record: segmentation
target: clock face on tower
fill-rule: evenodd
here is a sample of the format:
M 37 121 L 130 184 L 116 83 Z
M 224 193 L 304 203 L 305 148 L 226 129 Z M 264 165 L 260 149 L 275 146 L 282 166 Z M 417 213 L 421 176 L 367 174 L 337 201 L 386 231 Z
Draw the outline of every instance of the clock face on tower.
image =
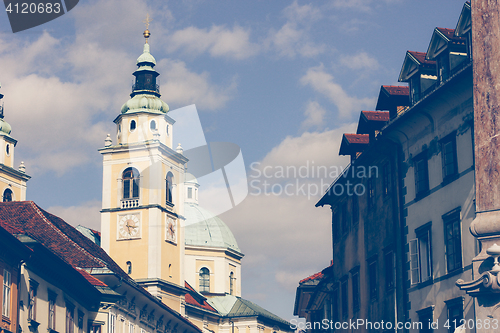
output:
M 172 243 L 176 244 L 177 240 L 176 238 L 177 238 L 176 228 L 177 226 L 176 221 L 171 218 L 167 218 L 166 229 L 166 241 L 172 242 Z
M 140 216 L 139 214 L 128 214 L 119 216 L 117 229 L 118 233 L 118 239 L 136 239 L 141 237 L 141 233 Z

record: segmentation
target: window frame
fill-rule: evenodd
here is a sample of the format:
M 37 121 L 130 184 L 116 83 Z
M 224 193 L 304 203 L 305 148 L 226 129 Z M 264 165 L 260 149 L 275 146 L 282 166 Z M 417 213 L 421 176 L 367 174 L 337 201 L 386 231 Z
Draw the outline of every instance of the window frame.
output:
M 165 177 L 166 183 L 166 204 L 169 205 L 173 205 L 173 181 L 174 177 L 173 173 L 169 171 L 166 175 Z
M 230 285 L 230 289 L 229 287 L 230 293 L 228 294 L 233 295 L 234 293 L 234 280 L 235 280 L 234 276 L 234 272 L 230 272 L 229 279 Z
M 12 202 L 13 200 L 13 192 L 10 188 L 6 188 L 3 192 L 2 197 L 2 201 L 5 202 Z M 6 199 L 6 193 L 8 194 Z
M 68 333 L 74 333 L 74 319 L 75 305 L 68 301 L 66 301 L 66 323 L 65 332 Z
M 348 309 L 349 311 L 349 305 L 348 284 L 348 276 L 344 276 L 341 280 L 341 299 L 342 317 L 343 321 L 349 317 Z
M 383 165 L 382 170 L 383 192 L 383 196 L 386 197 L 388 197 L 391 191 L 390 164 L 391 163 L 387 162 Z
M 57 295 L 54 291 L 48 290 L 48 329 L 51 330 L 56 331 L 56 309 Z
M 454 131 L 448 135 L 440 140 L 441 150 L 442 169 L 442 173 L 443 183 L 447 183 L 452 181 L 457 178 L 458 174 L 458 159 L 456 137 L 456 131 Z M 446 147 L 451 147 L 451 155 L 446 154 Z M 451 157 L 453 161 L 448 161 L 446 157 Z M 451 172 L 448 172 L 448 167 L 452 168 Z
M 448 332 L 450 333 L 454 333 L 455 329 L 460 326 L 460 322 L 464 317 L 464 296 L 460 296 L 446 301 L 444 301 L 446 305 L 447 309 L 447 317 L 449 325 Z M 458 315 L 451 314 L 452 312 L 457 310 L 459 311 Z
M 413 158 L 413 162 L 415 183 L 415 198 L 418 199 L 423 197 L 427 195 L 430 187 L 429 184 L 428 160 L 427 155 L 427 150 L 425 150 Z
M 442 216 L 443 222 L 444 231 L 445 253 L 446 265 L 447 273 L 451 273 L 461 269 L 463 266 L 462 236 L 462 225 L 460 215 L 461 209 L 462 208 L 458 207 Z M 450 253 L 451 251 L 449 244 L 450 239 L 448 237 L 449 225 L 452 225 L 452 245 L 453 253 Z M 449 259 L 453 255 L 455 259 Z M 455 231 L 458 231 L 458 235 L 455 234 Z
M 388 246 L 384 251 L 384 274 L 385 280 L 384 283 L 386 292 L 393 291 L 395 287 L 395 253 L 393 247 L 394 246 Z
M 375 178 L 371 177 L 368 177 L 367 180 L 367 204 L 369 209 L 375 207 L 376 185 Z
M 137 199 L 140 198 L 140 178 L 141 178 L 139 170 L 134 167 L 127 167 L 122 173 L 122 180 L 123 184 L 122 195 L 122 199 L 125 200 Z
M 378 271 L 378 260 L 377 255 L 373 256 L 367 260 L 367 264 L 368 286 L 368 294 L 370 301 L 374 301 L 378 300 L 378 293 L 379 293 L 377 273 Z
M 351 279 L 352 299 L 352 303 L 353 313 L 359 312 L 360 308 L 360 267 L 358 266 L 351 270 Z
M 199 289 L 200 293 L 205 292 L 210 292 L 210 270 L 206 267 L 202 267 L 199 271 Z
M 10 271 L 4 268 L 3 273 L 3 283 L 2 304 L 2 315 L 5 317 L 10 318 L 11 313 L 12 301 L 12 276 Z
M 432 236 L 432 222 L 429 222 L 414 230 L 418 241 L 419 268 L 419 279 L 420 283 L 424 283 L 433 280 L 433 275 Z M 425 250 L 426 257 L 425 259 L 427 275 L 424 280 L 422 265 L 424 263 L 423 256 L 423 252 L 422 245 L 425 245 L 424 239 L 427 239 L 427 247 Z
M 39 283 L 34 280 L 30 279 L 29 281 L 28 302 L 28 321 L 35 321 L 36 323 L 37 305 L 37 292 Z
M 419 330 L 419 333 L 430 333 L 434 331 L 429 327 L 430 325 L 434 320 L 434 305 L 430 306 L 420 310 L 416 311 L 419 318 L 419 322 L 422 323 L 422 329 Z M 424 324 L 427 323 L 427 325 Z

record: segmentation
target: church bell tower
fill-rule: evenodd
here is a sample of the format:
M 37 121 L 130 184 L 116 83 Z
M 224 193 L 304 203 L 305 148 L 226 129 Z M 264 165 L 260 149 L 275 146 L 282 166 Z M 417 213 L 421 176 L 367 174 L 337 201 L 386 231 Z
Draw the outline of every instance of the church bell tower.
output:
M 26 200 L 26 182 L 31 178 L 25 172 L 25 167 L 22 161 L 18 170 L 14 169 L 14 149 L 18 141 L 11 136 L 11 126 L 4 119 L 4 107 L 2 99 L 3 99 L 4 95 L 0 93 L 0 187 L 1 201 L 5 202 L 12 201 L 22 201 Z
M 155 69 L 156 61 L 150 52 L 149 38 L 151 33 L 148 29 L 144 32 L 145 42 L 143 52 L 137 60 L 137 70 L 133 73 L 135 80 L 129 100 L 122 106 L 121 111 L 114 121 L 116 128 L 115 145 L 109 134 L 105 141 L 105 147 L 99 150 L 103 157 L 103 185 L 101 219 L 101 246 L 131 277 L 172 308 L 179 312 L 184 313 L 182 302 L 185 293 L 183 272 L 184 240 L 182 217 L 183 213 L 183 183 L 187 160 L 183 155 L 180 147 L 176 150 L 172 149 L 172 140 L 174 120 L 168 116 L 169 107 L 160 97 L 159 87 L 156 80 L 159 74 Z

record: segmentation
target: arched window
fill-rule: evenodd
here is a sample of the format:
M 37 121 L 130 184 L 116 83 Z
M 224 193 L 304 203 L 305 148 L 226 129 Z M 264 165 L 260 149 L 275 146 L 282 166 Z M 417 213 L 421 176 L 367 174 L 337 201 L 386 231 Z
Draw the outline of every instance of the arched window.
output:
M 132 272 L 132 265 L 131 261 L 127 261 L 126 263 L 127 267 L 127 274 L 131 274 Z
M 13 192 L 9 189 L 8 188 L 6 189 L 5 190 L 3 194 L 3 202 L 11 202 L 13 199 Z
M 135 120 L 131 120 L 130 125 L 130 131 L 132 131 L 136 129 L 136 122 Z
M 203 268 L 201 268 L 199 274 L 199 291 L 202 292 L 210 292 L 210 274 L 209 270 L 205 267 Z
M 155 120 L 151 120 L 150 125 L 150 129 L 152 130 L 156 130 L 156 122 Z
M 139 196 L 139 185 L 140 175 L 136 168 L 129 168 L 125 169 L 122 175 L 123 183 L 123 199 L 138 198 Z
M 169 171 L 166 177 L 166 199 L 167 203 L 173 203 L 172 189 L 173 185 L 173 174 L 170 172 Z
M 233 295 L 234 291 L 234 274 L 235 273 L 231 272 L 229 277 L 230 287 L 230 295 Z

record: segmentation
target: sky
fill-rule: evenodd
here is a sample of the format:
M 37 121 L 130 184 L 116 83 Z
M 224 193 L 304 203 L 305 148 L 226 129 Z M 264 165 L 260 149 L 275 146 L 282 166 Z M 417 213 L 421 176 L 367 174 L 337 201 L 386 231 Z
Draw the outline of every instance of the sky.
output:
M 27 199 L 76 226 L 80 224 L 99 230 L 102 183 L 102 157 L 97 150 L 104 146 L 105 134 L 117 132 L 113 120 L 129 97 L 137 57 L 142 53 L 145 14 L 151 16 L 149 45 L 157 63 L 162 98 L 172 110 L 195 103 L 207 142 L 230 142 L 240 146 L 247 174 L 248 196 L 238 206 L 218 216 L 231 228 L 245 257 L 242 261 L 242 296 L 287 320 L 293 319 L 294 294 L 299 281 L 329 265 L 331 257 L 331 215 L 329 207 L 314 207 L 323 192 L 349 161 L 338 153 L 342 133 L 355 132 L 360 110 L 374 110 L 381 85 L 396 85 L 406 50 L 426 52 L 434 27 L 455 28 L 464 2 L 454 0 L 418 0 L 242 1 L 210 1 L 80 0 L 79 4 L 67 14 L 35 28 L 13 34 L 5 12 L 0 13 L 0 93 L 4 94 L 5 120 L 12 125 L 12 136 L 18 140 L 15 153 L 16 168 L 23 160 L 31 178 L 27 186 Z M 217 188 L 207 188 L 199 202 L 217 200 Z

